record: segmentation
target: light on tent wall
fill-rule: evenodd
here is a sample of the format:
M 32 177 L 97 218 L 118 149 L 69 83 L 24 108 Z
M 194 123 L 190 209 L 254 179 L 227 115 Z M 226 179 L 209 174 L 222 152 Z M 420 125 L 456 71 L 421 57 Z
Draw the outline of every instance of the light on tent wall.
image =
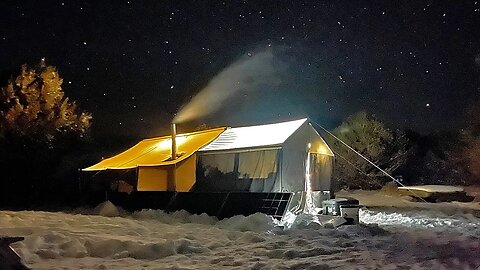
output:
M 330 153 L 328 148 L 324 145 L 319 145 L 318 150 L 317 148 L 317 153 L 319 154 L 328 155 Z
M 317 212 L 314 205 L 312 193 L 311 178 L 310 170 L 311 170 L 310 164 L 311 162 L 311 154 L 310 150 L 307 154 L 305 170 L 305 189 L 306 193 L 305 208 L 302 210 L 306 213 L 313 214 Z
M 307 155 L 305 166 L 305 190 L 308 192 L 312 191 L 311 190 L 311 186 L 310 169 L 310 163 L 311 161 L 310 152 L 308 152 Z

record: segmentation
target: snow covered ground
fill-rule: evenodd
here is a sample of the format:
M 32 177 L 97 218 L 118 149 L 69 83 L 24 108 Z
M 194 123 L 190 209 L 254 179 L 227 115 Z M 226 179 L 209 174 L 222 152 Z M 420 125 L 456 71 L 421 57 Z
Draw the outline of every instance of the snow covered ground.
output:
M 379 191 L 360 190 L 346 191 L 342 191 L 336 193 L 336 197 L 352 197 L 359 200 L 360 204 L 368 207 L 379 208 L 388 208 L 418 210 L 428 210 L 443 213 L 447 213 L 451 215 L 461 213 L 470 213 L 480 218 L 480 202 L 457 202 L 455 201 L 451 202 L 429 203 L 412 201 L 411 196 L 401 196 L 401 194 L 391 193 Z
M 442 185 L 422 185 L 418 186 L 412 186 L 398 187 L 398 189 L 403 190 L 411 190 L 416 191 L 414 190 L 429 192 L 449 193 L 456 192 L 460 192 L 465 191 L 463 187 L 456 186 Z
M 338 228 L 326 228 L 316 224 L 298 224 L 287 230 L 276 227 L 268 216 L 257 214 L 247 217 L 239 216 L 219 221 L 206 215 L 191 215 L 185 212 L 167 214 L 161 211 L 148 210 L 116 217 L 72 213 L 29 211 L 0 211 L 0 235 L 25 236 L 25 240 L 12 245 L 28 265 L 34 269 L 476 269 L 480 264 L 480 219 L 470 214 L 458 214 L 450 215 L 434 210 L 412 211 L 387 208 L 381 210 L 361 210 L 361 221 L 370 225 L 342 226 Z

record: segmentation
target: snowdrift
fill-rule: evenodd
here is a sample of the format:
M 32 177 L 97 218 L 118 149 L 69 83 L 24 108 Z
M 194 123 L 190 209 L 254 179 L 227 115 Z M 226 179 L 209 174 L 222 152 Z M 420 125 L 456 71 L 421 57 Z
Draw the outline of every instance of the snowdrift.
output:
M 418 214 L 361 210 L 361 220 L 372 225 L 357 225 L 327 228 L 316 223 L 300 223 L 287 230 L 277 227 L 271 218 L 260 213 L 246 217 L 238 216 L 222 220 L 204 215 L 192 215 L 184 211 L 169 214 L 155 210 L 144 210 L 131 214 L 114 217 L 56 212 L 14 211 L 0 211 L 0 234 L 25 236 L 25 240 L 12 245 L 27 264 L 34 269 L 239 269 L 274 269 L 283 268 L 306 269 L 351 269 L 356 267 L 377 268 L 415 267 L 419 269 L 463 268 L 468 269 L 480 265 L 479 219 L 469 215 L 447 216 L 432 211 Z

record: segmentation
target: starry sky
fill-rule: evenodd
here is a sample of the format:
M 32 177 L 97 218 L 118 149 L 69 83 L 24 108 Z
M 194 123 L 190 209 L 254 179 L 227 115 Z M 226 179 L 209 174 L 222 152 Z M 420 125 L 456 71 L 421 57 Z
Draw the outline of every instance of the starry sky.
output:
M 480 92 L 480 3 L 476 1 L 183 1 L 152 0 L 108 1 L 4 1 L 0 3 L 0 83 L 5 86 L 11 74 L 16 74 L 23 62 L 35 66 L 44 57 L 48 64 L 56 66 L 64 80 L 63 89 L 70 98 L 77 101 L 81 108 L 92 112 L 94 117 L 93 133 L 100 137 L 123 136 L 138 138 L 165 134 L 167 125 L 178 111 L 216 75 L 238 59 L 269 50 L 284 67 L 280 83 L 266 87 L 260 92 L 241 95 L 226 103 L 223 109 L 207 118 L 180 125 L 179 129 L 187 130 L 202 122 L 211 125 L 234 125 L 262 123 L 308 116 L 330 128 L 336 127 L 347 115 L 365 109 L 395 127 L 408 128 L 422 133 L 459 128 L 463 125 L 465 108 L 476 103 Z

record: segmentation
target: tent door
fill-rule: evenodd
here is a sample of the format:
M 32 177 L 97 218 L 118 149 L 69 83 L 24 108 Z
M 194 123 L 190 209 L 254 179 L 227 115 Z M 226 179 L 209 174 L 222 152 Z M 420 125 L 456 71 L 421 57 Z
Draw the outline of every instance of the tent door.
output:
M 307 169 L 306 176 L 307 178 L 306 185 L 310 185 L 305 189 L 308 191 L 329 191 L 332 189 L 331 184 L 331 179 L 333 167 L 333 157 L 331 156 L 318 153 L 311 153 L 309 152 L 307 157 L 306 168 Z

